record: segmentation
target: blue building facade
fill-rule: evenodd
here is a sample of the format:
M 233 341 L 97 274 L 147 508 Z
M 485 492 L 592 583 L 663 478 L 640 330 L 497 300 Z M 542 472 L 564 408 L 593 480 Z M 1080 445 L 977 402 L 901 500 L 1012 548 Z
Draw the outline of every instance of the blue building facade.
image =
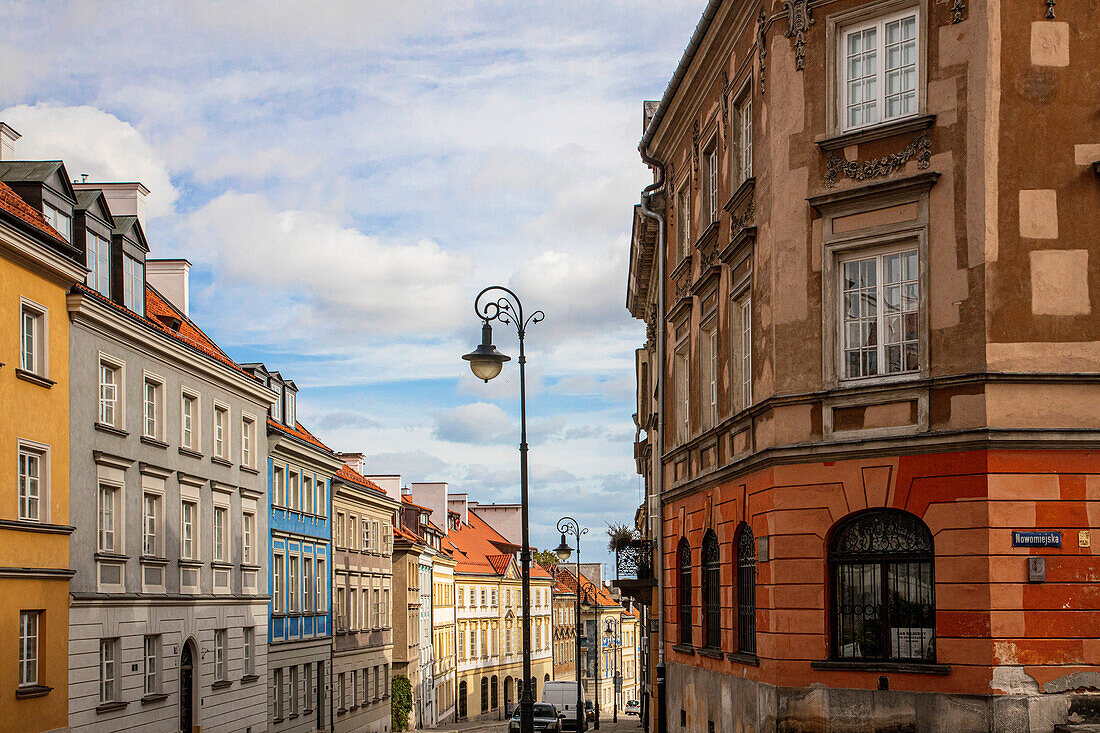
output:
M 331 512 L 332 478 L 344 463 L 296 420 L 297 386 L 277 372 L 270 372 L 261 364 L 245 367 L 279 395 L 267 419 L 268 450 L 267 473 L 268 495 L 268 578 L 271 595 L 268 629 L 268 720 L 270 733 L 295 733 L 327 729 L 332 721 L 331 679 L 332 635 L 332 579 Z

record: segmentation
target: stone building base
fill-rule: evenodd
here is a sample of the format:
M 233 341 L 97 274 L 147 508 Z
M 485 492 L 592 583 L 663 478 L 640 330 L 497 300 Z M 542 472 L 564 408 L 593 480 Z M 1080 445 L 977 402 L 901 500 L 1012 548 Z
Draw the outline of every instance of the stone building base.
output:
M 1100 694 L 1076 692 L 983 695 L 834 688 L 812 685 L 805 687 L 778 687 L 758 681 L 669 662 L 667 669 L 667 730 L 704 733 L 952 733 L 1060 733 L 1065 725 L 1088 723 L 1100 724 Z

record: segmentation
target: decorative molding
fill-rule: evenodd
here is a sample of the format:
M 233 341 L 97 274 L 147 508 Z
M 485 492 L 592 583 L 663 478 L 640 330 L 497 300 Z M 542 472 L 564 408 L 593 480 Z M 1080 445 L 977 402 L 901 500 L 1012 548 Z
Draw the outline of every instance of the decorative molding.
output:
M 916 158 L 918 170 L 929 169 L 931 154 L 931 143 L 929 135 L 925 132 L 912 140 L 902 151 L 865 162 L 850 161 L 834 153 L 827 160 L 827 168 L 824 179 L 825 188 L 835 188 L 838 175 L 842 174 L 847 178 L 858 181 L 887 176 L 900 170 L 912 159 Z
M 951 10 L 952 15 L 951 24 L 958 24 L 964 20 L 964 14 L 966 7 L 964 0 L 954 0 Z
M 757 36 L 756 41 L 758 49 L 759 65 L 759 87 L 761 96 L 765 95 L 765 81 L 767 49 L 766 43 L 767 25 L 767 17 L 766 12 L 762 6 L 758 18 Z
M 730 83 L 728 72 L 723 69 L 721 77 L 722 82 L 721 105 L 722 121 L 724 126 L 728 126 L 729 108 L 729 98 L 728 98 Z
M 794 37 L 796 50 L 796 70 L 804 70 L 805 44 L 805 33 L 815 22 L 812 16 L 812 9 L 809 5 L 808 0 L 785 0 L 784 5 L 788 14 L 789 26 L 784 35 L 788 38 Z
M 750 196 L 747 206 L 740 215 L 731 215 L 731 233 L 730 240 L 731 242 L 746 228 L 753 225 L 755 217 L 755 203 L 754 196 Z
M 1055 13 L 1054 9 L 1056 4 L 1056 0 L 1045 0 L 1046 6 L 1046 12 L 1045 19 L 1055 20 Z
M 698 120 L 693 122 L 692 137 L 692 146 L 691 150 L 692 158 L 692 169 L 694 178 L 697 182 L 700 175 L 699 152 L 700 130 Z
M 646 335 L 645 348 L 649 350 L 653 349 L 656 343 L 656 313 L 652 311 L 646 321 Z

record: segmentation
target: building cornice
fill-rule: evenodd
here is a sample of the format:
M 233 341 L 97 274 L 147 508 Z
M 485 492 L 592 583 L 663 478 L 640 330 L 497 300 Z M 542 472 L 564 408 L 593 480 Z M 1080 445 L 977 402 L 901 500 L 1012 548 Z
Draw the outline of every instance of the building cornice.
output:
M 308 465 L 316 470 L 326 473 L 326 478 L 334 482 L 335 473 L 345 464 L 331 452 L 301 439 L 287 432 L 268 426 L 268 452 L 270 457 L 275 458 L 279 454 L 286 459 Z
M 0 246 L 6 254 L 12 255 L 14 259 L 39 272 L 67 289 L 74 284 L 84 281 L 88 272 L 85 267 L 55 251 L 23 232 L 6 221 L 0 219 Z

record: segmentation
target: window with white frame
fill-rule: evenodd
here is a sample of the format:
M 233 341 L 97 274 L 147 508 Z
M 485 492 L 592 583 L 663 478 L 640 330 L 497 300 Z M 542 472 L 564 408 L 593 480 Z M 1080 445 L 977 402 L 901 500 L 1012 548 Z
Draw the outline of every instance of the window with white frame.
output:
M 355 630 L 359 628 L 359 616 L 358 591 L 354 586 L 349 584 L 353 581 L 351 578 L 347 578 L 349 585 L 347 594 L 348 610 L 347 618 L 348 620 L 348 629 Z
M 674 429 L 677 444 L 681 444 L 687 441 L 690 429 L 689 374 L 688 344 L 684 344 L 676 350 L 674 357 L 674 400 L 673 413 L 675 417 Z
M 848 379 L 915 372 L 919 370 L 919 278 L 917 249 L 913 247 L 870 255 L 860 254 L 840 261 L 842 372 L 844 378 Z
M 327 501 L 327 487 L 325 479 L 318 477 L 315 482 L 317 497 L 316 510 L 316 514 L 322 516 L 327 516 L 328 512 Z
M 47 309 L 24 299 L 21 304 L 20 331 L 20 370 L 42 377 L 47 377 L 48 371 L 48 344 Z
M 296 392 L 291 389 L 287 389 L 286 398 L 286 410 L 287 416 L 286 423 L 293 428 L 296 424 Z
M 119 521 L 119 514 L 121 486 L 100 482 L 98 493 L 98 526 L 98 548 L 100 552 L 109 553 L 122 553 Z
M 316 561 L 317 568 L 316 587 L 316 602 L 315 609 L 317 613 L 325 613 L 327 609 L 326 599 L 328 591 L 327 584 L 328 577 L 326 571 L 326 566 L 325 562 L 322 558 L 318 557 Z
M 100 643 L 99 660 L 99 703 L 108 703 L 116 700 L 118 691 L 117 686 L 117 671 L 118 639 L 102 639 Z
M 300 475 L 297 471 L 291 470 L 288 473 L 288 507 L 297 510 L 301 510 L 300 479 Z
M 361 521 L 362 550 L 369 551 L 374 548 L 372 548 L 373 543 L 370 534 L 370 522 L 368 518 L 363 517 Z
M 356 515 L 349 515 L 348 520 L 347 541 L 348 549 L 352 550 L 361 549 L 366 549 L 365 545 L 358 549 L 357 546 L 361 538 L 359 519 Z
M 50 204 L 43 202 L 43 214 L 46 220 L 67 242 L 71 242 L 71 217 Z
M 381 543 L 380 532 L 380 524 L 378 520 L 371 520 L 371 542 L 370 551 L 375 552 L 379 552 Z
M 302 474 L 302 481 L 303 511 L 310 514 L 315 514 L 315 495 L 314 480 L 313 476 L 306 474 Z
M 704 325 L 700 333 L 700 365 L 702 374 L 701 385 L 703 391 L 701 398 L 703 407 L 701 416 L 704 421 L 704 429 L 709 429 L 717 425 L 719 413 L 718 406 L 718 382 L 719 376 L 718 363 L 719 357 L 717 319 L 713 318 Z
M 184 391 L 181 395 L 181 443 L 184 448 L 197 451 L 200 445 L 198 430 L 199 399 L 197 395 Z
M 290 712 L 292 717 L 299 715 L 299 685 L 298 666 L 295 665 L 290 668 Z
M 241 465 L 250 468 L 255 468 L 255 456 L 256 422 L 251 416 L 242 416 L 241 433 Z
M 393 539 L 392 532 L 392 525 L 388 522 L 383 522 L 383 553 L 389 556 L 392 552 L 392 543 Z
M 703 155 L 704 169 L 704 188 L 707 220 L 708 224 L 717 220 L 719 209 L 719 186 L 718 182 L 719 172 L 719 162 L 717 144 L 716 140 Z
M 731 340 L 733 344 L 731 370 L 735 377 L 735 386 L 737 398 L 736 410 L 743 410 L 752 405 L 752 341 L 751 318 L 751 296 L 745 293 L 731 302 Z
M 734 142 L 731 159 L 735 185 L 739 185 L 753 175 L 753 130 L 751 89 L 747 88 L 734 104 Z
M 313 674 L 313 664 L 308 662 L 303 666 L 304 676 L 304 695 L 305 713 L 312 712 L 314 699 Z
M 145 309 L 145 292 L 144 263 L 125 254 L 123 260 L 124 274 L 124 306 L 139 315 L 144 315 Z
M 251 512 L 242 512 L 242 563 L 256 565 L 256 547 L 255 543 L 256 535 L 256 529 L 255 514 Z
M 289 581 L 287 589 L 289 598 L 289 611 L 292 613 L 299 611 L 299 599 L 300 595 L 299 576 L 299 565 L 300 559 L 298 555 L 294 554 L 290 554 L 288 559 L 289 563 Z
M 282 613 L 286 611 L 285 604 L 285 558 L 281 551 L 276 551 L 273 558 L 274 567 L 272 572 L 273 580 L 273 599 L 274 611 L 277 613 Z
M 678 259 L 682 260 L 688 255 L 691 243 L 690 220 L 690 189 L 689 182 L 685 182 L 677 194 L 676 214 L 677 218 L 677 245 Z
M 123 428 L 123 368 L 121 363 L 111 361 L 101 358 L 99 364 L 99 420 L 101 424 L 119 428 Z
M 229 408 L 215 403 L 213 413 L 213 432 L 214 439 L 213 444 L 214 456 L 227 461 L 229 454 L 229 434 L 228 430 L 229 420 Z
M 274 670 L 272 677 L 274 705 L 274 716 L 276 720 L 283 720 L 285 709 L 285 697 L 283 671 L 282 667 Z
M 39 685 L 39 625 L 41 611 L 33 610 L 25 610 L 20 612 L 19 621 L 19 654 L 18 665 L 20 687 Z
M 389 628 L 391 624 L 391 617 L 390 592 L 390 588 L 383 588 L 383 620 L 382 624 L 384 628 Z
M 158 494 L 146 492 L 143 497 L 143 517 L 142 526 L 143 532 L 142 553 L 146 556 L 153 557 L 161 555 L 161 529 L 162 516 L 161 505 L 162 497 Z
M 308 613 L 312 612 L 314 607 L 314 563 L 312 558 L 304 555 L 302 559 L 303 581 L 304 590 L 303 595 L 303 610 Z
M 196 536 L 197 504 L 192 501 L 183 500 L 181 504 L 181 530 L 180 534 L 181 544 L 180 556 L 184 560 L 192 560 L 196 559 L 195 549 L 197 540 Z
M 918 8 L 910 9 L 846 27 L 840 33 L 840 70 L 843 129 L 852 130 L 917 114 L 919 105 Z
M 47 521 L 45 500 L 48 494 L 48 451 L 44 446 L 32 445 L 19 440 L 18 451 L 18 502 L 19 520 L 37 522 Z
M 86 264 L 89 270 L 86 280 L 88 286 L 108 298 L 111 294 L 110 281 L 110 245 L 108 240 L 89 230 L 86 239 L 87 260 Z
M 346 630 L 346 613 L 345 609 L 346 601 L 346 591 L 341 582 L 341 578 L 337 574 L 336 600 L 337 622 L 337 630 L 342 631 Z
M 227 630 L 223 628 L 214 630 L 214 675 L 216 681 L 223 681 L 227 679 Z
M 255 674 L 255 631 L 254 627 L 244 627 L 243 632 L 242 652 L 243 660 L 243 674 L 247 676 Z
M 228 560 L 227 548 L 228 546 L 228 519 L 229 511 L 228 507 L 222 506 L 215 506 L 213 513 L 213 532 L 214 560 L 224 562 Z
M 144 640 L 144 695 L 158 694 L 160 690 L 160 657 L 161 641 L 159 635 L 145 635 Z
M 285 471 L 284 467 L 274 464 L 272 472 L 272 480 L 273 504 L 277 506 L 285 506 Z
M 163 424 L 164 414 L 163 401 L 164 383 L 160 378 L 150 375 L 145 375 L 143 389 L 143 436 L 155 439 L 163 439 L 164 433 Z

